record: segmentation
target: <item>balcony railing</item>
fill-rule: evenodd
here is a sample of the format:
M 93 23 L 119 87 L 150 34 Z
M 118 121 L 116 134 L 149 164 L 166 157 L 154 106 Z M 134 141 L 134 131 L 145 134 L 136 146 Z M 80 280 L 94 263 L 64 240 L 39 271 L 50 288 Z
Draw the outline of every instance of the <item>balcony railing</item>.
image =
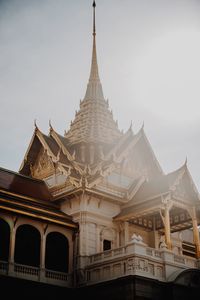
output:
M 71 287 L 72 283 L 72 275 L 67 273 L 59 272 L 51 270 L 43 269 L 31 266 L 24 265 L 15 263 L 11 263 L 3 261 L 0 261 L 0 274 L 9 276 L 14 277 L 30 280 L 46 283 L 50 283 L 51 284 L 60 286 Z
M 200 262 L 198 259 L 188 256 L 176 254 L 169 250 L 165 249 L 159 249 L 151 248 L 140 242 L 131 242 L 126 246 L 83 257 L 83 261 L 80 261 L 81 268 L 83 271 L 83 275 L 81 272 L 81 284 L 85 284 L 89 285 L 95 283 L 114 279 L 130 275 L 137 275 L 155 279 L 161 281 L 169 281 L 171 276 L 176 272 L 189 268 L 200 268 Z M 0 274 L 24 279 L 57 285 L 59 286 L 72 287 L 72 274 L 65 273 L 41 268 L 3 261 L 0 261 Z
M 137 242 L 133 242 L 125 246 L 115 249 L 110 250 L 95 254 L 88 257 L 88 261 L 86 269 L 86 278 L 87 284 L 92 284 L 98 282 L 109 280 L 129 275 L 138 275 L 142 276 L 156 279 L 162 281 L 166 281 L 170 280 L 171 275 L 178 270 L 183 270 L 189 268 L 196 268 L 200 267 L 198 260 L 194 258 L 187 256 L 182 255 L 178 255 L 169 250 L 165 249 L 157 249 L 151 248 L 142 243 Z

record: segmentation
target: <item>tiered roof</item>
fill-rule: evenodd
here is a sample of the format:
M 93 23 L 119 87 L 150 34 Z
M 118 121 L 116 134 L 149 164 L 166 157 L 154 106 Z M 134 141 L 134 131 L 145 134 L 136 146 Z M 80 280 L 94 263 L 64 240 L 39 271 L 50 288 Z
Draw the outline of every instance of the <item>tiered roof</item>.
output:
M 104 97 L 98 69 L 96 47 L 95 6 L 94 1 L 93 40 L 92 59 L 89 80 L 84 98 L 80 103 L 80 108 L 71 124 L 68 132 L 63 136 L 57 133 L 50 124 L 49 134 L 45 135 L 36 127 L 30 144 L 21 166 L 20 173 L 37 178 L 43 179 L 47 182 L 52 182 L 49 187 L 54 199 L 61 201 L 67 197 L 74 197 L 74 193 L 86 191 L 121 204 L 121 212 L 115 220 L 124 220 L 136 218 L 141 214 L 159 214 L 164 202 L 173 199 L 176 209 L 172 208 L 175 214 L 178 207 L 186 211 L 191 205 L 199 206 L 199 195 L 187 167 L 186 163 L 179 169 L 166 175 L 162 171 L 144 131 L 144 125 L 135 135 L 132 130 L 132 125 L 124 134 L 119 130 L 117 124 L 114 120 L 108 104 Z M 188 223 L 188 217 L 185 212 L 185 219 Z
M 132 159 L 136 161 L 140 159 L 144 167 L 146 159 L 150 161 L 149 169 L 146 175 L 150 177 L 162 173 L 162 171 L 157 161 L 149 143 L 144 133 L 143 127 L 137 134 L 134 134 L 131 127 L 126 133 L 122 133 L 118 128 L 117 122 L 113 118 L 112 112 L 109 109 L 108 101 L 104 99 L 102 86 L 100 81 L 97 61 L 96 44 L 95 11 L 95 1 L 93 4 L 93 41 L 92 58 L 90 74 L 85 96 L 83 100 L 80 104 L 80 110 L 76 113 L 74 121 L 72 121 L 69 131 L 62 136 L 56 132 L 50 123 L 50 130 L 48 136 L 42 133 L 36 125 L 32 139 L 20 169 L 20 173 L 42 179 L 58 171 L 66 176 L 68 181 L 77 188 L 91 188 L 95 186 L 115 169 L 120 167 L 124 160 L 129 156 L 134 147 L 136 148 L 137 156 Z M 41 165 L 49 168 L 49 172 L 40 172 L 39 177 L 37 172 L 32 171 L 40 164 L 40 169 L 44 169 Z M 44 156 L 46 155 L 46 162 L 38 162 L 39 158 L 43 155 L 41 160 L 45 160 Z M 141 157 L 141 152 L 146 156 L 143 160 Z
M 71 124 L 69 131 L 64 135 L 69 141 L 71 143 L 85 142 L 104 143 L 111 143 L 117 139 L 122 135 L 118 128 L 117 122 L 114 121 L 112 113 L 109 109 L 108 100 L 107 102 L 104 98 L 102 86 L 100 80 L 98 68 L 96 48 L 96 41 L 95 18 L 95 10 L 94 10 L 93 33 L 93 43 L 92 58 L 90 74 L 89 80 L 85 96 L 83 100 L 80 104 L 80 110 L 77 112 L 74 120 Z

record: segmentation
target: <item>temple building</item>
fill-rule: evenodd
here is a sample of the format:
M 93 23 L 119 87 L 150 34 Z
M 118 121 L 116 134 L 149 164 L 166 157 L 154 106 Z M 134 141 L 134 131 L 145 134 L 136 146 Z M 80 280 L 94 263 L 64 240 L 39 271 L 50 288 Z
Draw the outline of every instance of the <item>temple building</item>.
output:
M 125 133 L 119 129 L 108 103 L 104 96 L 97 63 L 95 11 L 96 5 L 94 0 L 93 5 L 93 42 L 91 68 L 85 96 L 80 102 L 80 107 L 70 125 L 63 135 L 56 132 L 50 122 L 48 134 L 44 134 L 36 124 L 31 140 L 18 173 L 0 167 L 0 282 L 15 289 L 17 285 L 28 286 L 37 289 L 47 286 L 65 290 L 66 295 L 85 295 L 87 299 L 108 297 L 105 299 L 179 299 L 200 292 L 200 242 L 199 235 L 200 215 L 200 197 L 187 165 L 187 161 L 178 169 L 168 174 L 164 173 L 154 153 L 143 127 L 135 134 L 131 126 Z

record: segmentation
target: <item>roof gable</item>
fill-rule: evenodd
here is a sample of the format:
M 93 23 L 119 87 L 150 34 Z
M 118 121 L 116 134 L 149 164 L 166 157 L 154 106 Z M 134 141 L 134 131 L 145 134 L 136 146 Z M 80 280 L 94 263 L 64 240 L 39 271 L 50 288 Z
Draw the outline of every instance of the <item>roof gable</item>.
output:
M 185 165 L 180 169 L 179 173 L 174 182 L 170 187 L 170 189 L 174 198 L 181 199 L 190 204 L 195 203 L 199 201 L 199 195 L 196 187 L 193 181 L 189 171 L 186 165 Z
M 140 202 L 146 200 L 150 198 L 155 198 L 162 194 L 171 193 L 173 197 L 178 198 L 191 203 L 192 200 L 194 202 L 199 200 L 198 192 L 193 181 L 188 169 L 185 164 L 175 171 L 168 174 L 155 177 L 151 180 L 144 182 L 143 184 L 136 194 L 134 198 L 134 202 Z

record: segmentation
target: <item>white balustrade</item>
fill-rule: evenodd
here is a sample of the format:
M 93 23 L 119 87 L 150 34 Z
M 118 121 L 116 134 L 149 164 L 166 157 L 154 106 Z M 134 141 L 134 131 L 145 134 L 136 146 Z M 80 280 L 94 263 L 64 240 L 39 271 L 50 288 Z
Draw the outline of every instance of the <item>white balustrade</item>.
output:
M 131 275 L 135 275 L 144 276 L 166 282 L 172 273 L 178 270 L 183 270 L 186 268 L 198 268 L 198 260 L 194 258 L 182 255 L 177 255 L 167 249 L 155 249 L 147 246 L 143 243 L 134 241 L 123 247 L 109 250 L 89 256 L 85 265 L 86 277 L 84 283 L 91 284 L 120 277 Z M 4 261 L 0 261 L 0 274 L 37 281 L 49 283 L 56 285 L 71 287 L 72 285 L 72 274 L 70 274 L 29 266 L 14 263 L 9 263 Z
M 151 248 L 140 242 L 133 241 L 126 245 L 126 246 L 106 251 L 89 256 L 88 263 L 86 267 L 87 279 L 88 280 L 87 284 L 92 284 L 94 283 L 129 275 L 138 275 L 156 279 L 162 281 L 167 281 L 169 275 L 177 270 L 183 270 L 186 268 L 196 268 L 198 267 L 196 258 L 189 257 L 182 255 L 176 255 L 171 251 L 167 249 L 159 249 Z
M 71 286 L 71 274 L 66 273 L 62 272 L 59 272 L 51 270 L 47 270 L 47 269 L 43 270 L 37 267 L 29 266 L 15 263 L 13 264 L 8 262 L 2 261 L 0 261 L 0 274 L 7 275 L 13 277 L 23 278 L 24 279 L 36 281 L 40 281 L 57 285 L 67 286 Z M 44 270 L 44 276 L 41 276 L 43 273 Z
M 45 277 L 57 280 L 66 281 L 69 279 L 69 275 L 66 273 L 60 272 L 49 270 L 45 270 Z
M 39 268 L 31 266 L 24 265 L 18 264 L 14 264 L 14 272 L 18 273 L 16 274 L 20 273 L 26 275 L 34 276 L 38 276 L 39 274 Z

